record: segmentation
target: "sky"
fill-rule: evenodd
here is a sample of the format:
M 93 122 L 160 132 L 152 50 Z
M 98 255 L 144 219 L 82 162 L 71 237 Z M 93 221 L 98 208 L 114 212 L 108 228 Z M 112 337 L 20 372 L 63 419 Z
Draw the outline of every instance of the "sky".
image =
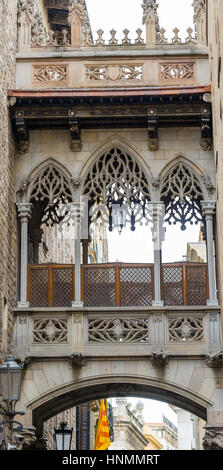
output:
M 117 31 L 117 38 L 123 38 L 122 31 L 127 27 L 130 31 L 129 37 L 133 39 L 137 38 L 135 32 L 139 27 L 144 30 L 142 23 L 142 0 L 87 0 L 87 5 L 94 37 L 97 38 L 96 30 L 103 29 L 105 32 L 104 38 L 106 39 L 111 36 L 107 33 L 113 28 Z M 153 262 L 152 254 L 151 232 L 150 227 L 144 228 L 138 228 L 135 232 L 131 232 L 129 228 L 124 231 L 121 236 L 117 232 L 112 234 L 112 241 L 109 246 L 110 256 L 110 261 L 143 262 Z M 189 26 L 193 28 L 193 17 L 192 0 L 159 0 L 159 10 L 160 26 L 165 28 L 167 32 L 166 35 L 170 40 L 173 36 L 172 30 L 177 26 L 181 32 L 180 36 L 184 39 L 187 35 L 186 30 Z M 170 227 L 166 233 L 166 240 L 163 251 L 163 262 L 170 262 L 178 259 L 182 260 L 186 250 L 187 241 L 198 241 L 199 229 L 195 230 L 189 227 L 185 233 L 178 229 L 177 236 L 178 244 L 173 238 L 173 233 Z M 146 422 L 159 422 L 162 418 L 162 413 L 175 424 L 177 423 L 176 415 L 168 405 L 152 400 L 143 400 L 144 404 L 144 418 Z M 139 399 L 130 398 L 130 401 L 135 405 Z M 128 257 L 131 252 L 131 259 Z
M 120 33 L 127 27 L 130 31 L 129 37 L 136 39 L 135 31 L 140 27 L 143 29 L 142 24 L 142 0 L 87 0 L 87 5 L 94 37 L 96 37 L 95 32 L 99 29 L 103 29 L 105 33 L 110 31 L 113 27 L 118 32 L 117 37 L 120 37 Z M 186 30 L 189 26 L 193 27 L 193 17 L 192 0 L 158 0 L 159 10 L 160 26 L 165 28 L 167 32 L 167 36 L 171 38 L 173 37 L 172 30 L 177 26 L 182 32 L 184 37 L 186 37 Z

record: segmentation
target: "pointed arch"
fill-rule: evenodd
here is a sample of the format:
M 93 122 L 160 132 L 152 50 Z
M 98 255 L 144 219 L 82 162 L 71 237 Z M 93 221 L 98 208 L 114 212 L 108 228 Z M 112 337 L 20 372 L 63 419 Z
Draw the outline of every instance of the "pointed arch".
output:
M 92 197 L 95 192 L 95 199 L 101 195 L 105 200 L 106 188 L 106 180 L 109 187 L 114 186 L 114 191 L 117 197 L 117 185 L 128 193 L 127 200 L 130 200 L 132 196 L 136 195 L 137 191 L 141 191 L 143 199 L 150 200 L 151 188 L 150 189 L 151 172 L 149 167 L 138 153 L 124 141 L 116 136 L 113 136 L 95 151 L 84 166 L 81 172 L 82 185 L 81 188 L 81 194 Z
M 178 168 L 180 168 L 184 171 L 185 170 L 188 174 L 188 178 L 191 178 L 191 182 L 195 184 L 196 188 L 195 191 L 200 198 L 204 200 L 209 198 L 209 194 L 205 184 L 210 177 L 206 175 L 205 171 L 198 166 L 195 162 L 188 157 L 182 154 L 178 154 L 170 161 L 165 166 L 160 173 L 159 178 L 159 198 L 162 199 L 162 194 L 165 183 L 167 179 L 171 180 L 171 178 Z M 173 193 L 175 192 L 173 187 Z M 183 196 L 183 193 L 180 194 Z
M 31 173 L 28 179 L 27 188 L 27 202 L 32 202 L 32 200 L 47 200 L 51 205 L 55 199 L 55 198 L 64 197 L 70 202 L 74 199 L 74 192 L 72 182 L 72 177 L 71 175 L 64 166 L 52 158 L 49 159 L 37 166 Z
M 186 158 L 179 154 L 163 171 L 161 175 L 159 189 L 159 199 L 165 204 L 165 221 L 171 225 L 179 222 L 181 226 L 181 230 L 186 230 L 186 224 L 197 224 L 203 220 L 201 200 L 204 200 L 204 188 L 201 171 L 191 162 Z

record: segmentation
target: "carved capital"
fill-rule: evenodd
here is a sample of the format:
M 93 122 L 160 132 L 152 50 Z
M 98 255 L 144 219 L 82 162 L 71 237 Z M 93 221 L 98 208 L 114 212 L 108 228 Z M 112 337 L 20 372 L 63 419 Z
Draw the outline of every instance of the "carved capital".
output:
M 206 358 L 206 364 L 210 367 L 214 368 L 218 368 L 223 367 L 223 352 L 221 349 L 221 351 L 210 353 Z
M 87 365 L 87 358 L 81 353 L 73 353 L 70 357 L 71 363 L 73 367 L 77 368 L 81 368 Z
M 32 204 L 30 203 L 17 203 L 17 208 L 19 217 L 21 218 L 21 222 L 28 222 L 29 218 L 30 219 L 32 211 Z
M 216 202 L 214 201 L 203 201 L 201 202 L 202 210 L 203 214 L 205 218 L 207 218 L 212 219 L 215 213 L 216 206 Z
M 205 435 L 203 441 L 203 446 L 204 450 L 223 450 L 223 429 L 222 427 L 216 428 L 218 427 L 207 427 L 206 430 Z

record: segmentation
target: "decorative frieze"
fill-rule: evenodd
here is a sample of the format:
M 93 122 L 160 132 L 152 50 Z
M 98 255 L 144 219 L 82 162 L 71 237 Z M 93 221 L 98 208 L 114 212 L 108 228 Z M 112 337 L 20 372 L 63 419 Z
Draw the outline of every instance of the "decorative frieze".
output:
M 186 342 L 190 343 L 195 342 L 200 342 L 204 340 L 204 326 L 202 317 L 195 316 L 191 316 L 183 317 L 176 316 L 174 317 L 168 317 L 168 327 L 169 341 L 172 342 L 180 342 L 178 343 Z
M 149 343 L 150 341 L 149 322 L 149 318 L 134 318 L 130 319 L 124 318 L 111 318 L 107 319 L 103 318 L 88 319 L 88 342 L 91 343 Z
M 48 65 L 34 65 L 33 68 L 33 80 L 34 82 L 39 84 L 44 83 L 45 86 L 46 82 L 53 85 L 57 82 L 61 83 L 62 82 L 67 82 L 68 80 L 68 65 L 50 64 L 52 65 L 46 64 Z
M 68 343 L 68 331 L 67 320 L 61 319 L 53 319 L 49 318 L 49 319 L 38 320 L 34 320 L 33 333 L 33 342 L 36 343 L 48 344 L 63 343 Z
M 166 63 L 166 62 L 160 64 L 160 79 L 163 80 L 175 80 L 186 81 L 190 81 L 190 82 L 195 80 L 195 77 L 194 62 L 176 63 Z
M 95 65 L 86 66 L 86 80 L 110 80 L 114 81 L 121 80 L 142 80 L 143 76 L 142 64 L 131 65 L 125 64 L 127 65 L 119 65 L 113 64 L 115 65 L 99 65 L 95 66 Z

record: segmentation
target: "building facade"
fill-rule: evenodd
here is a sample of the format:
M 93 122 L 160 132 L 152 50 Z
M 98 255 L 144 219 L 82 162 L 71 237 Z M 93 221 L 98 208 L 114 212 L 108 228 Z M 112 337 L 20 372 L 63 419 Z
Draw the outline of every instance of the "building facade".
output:
M 86 0 L 14 0 L 1 3 L 1 43 L 2 53 L 0 90 L 1 96 L 1 137 L 2 143 L 0 173 L 1 191 L 0 203 L 1 251 L 0 255 L 1 355 L 2 361 L 10 351 L 24 364 L 21 399 L 17 406 L 26 412 L 23 419 L 25 444 L 43 438 L 43 422 L 70 408 L 102 397 L 117 396 L 147 396 L 168 401 L 198 416 L 207 422 L 204 448 L 223 448 L 223 396 L 221 302 L 222 279 L 221 272 L 221 129 L 221 46 L 220 3 L 194 0 L 194 31 L 188 27 L 186 38 L 180 37 L 178 28 L 174 28 L 172 40 L 168 40 L 160 21 L 157 0 L 143 0 L 143 30 L 139 27 L 134 38 L 129 38 L 129 31 L 124 29 L 122 41 L 117 40 L 115 29 L 110 30 L 110 39 L 106 42 L 101 28 L 93 38 Z M 133 232 L 144 219 L 153 235 L 153 262 L 140 265 L 116 263 L 88 264 L 90 256 L 94 259 L 94 250 L 88 250 L 92 210 L 100 205 L 100 224 L 107 213 L 109 230 L 113 228 L 114 205 L 124 217 L 123 206 L 127 208 L 127 223 Z M 194 262 L 162 263 L 162 250 L 165 234 L 162 228 L 164 220 L 170 228 L 176 226 L 183 231 L 191 224 L 203 226 L 207 258 Z M 61 265 L 54 262 L 39 264 L 38 251 L 43 241 L 42 224 L 57 226 L 61 222 L 74 224 L 74 263 Z M 87 215 L 84 219 L 83 197 L 88 200 Z M 83 234 L 83 219 L 87 222 L 87 233 Z M 215 123 L 212 127 L 212 108 Z

